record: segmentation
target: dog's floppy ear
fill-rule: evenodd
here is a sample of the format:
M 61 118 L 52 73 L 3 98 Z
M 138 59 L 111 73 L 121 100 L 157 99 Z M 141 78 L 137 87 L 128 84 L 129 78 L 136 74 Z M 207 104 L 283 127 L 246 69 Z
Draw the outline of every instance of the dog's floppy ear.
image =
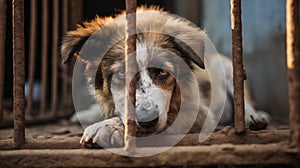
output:
M 79 35 L 75 33 L 75 31 L 71 32 L 70 32 L 64 37 L 61 48 L 62 63 L 67 63 L 74 55 L 78 55 L 78 53 L 87 39 L 89 38 L 90 34 L 83 35 Z
M 200 67 L 200 68 L 205 69 L 204 60 L 204 43 L 200 41 L 197 42 L 197 51 L 194 51 L 189 45 L 177 38 L 174 38 L 174 44 L 176 48 L 182 55 L 184 59 L 184 60 L 188 61 L 192 61 L 193 62 Z
M 105 23 L 105 19 L 101 18 L 97 16 L 95 19 L 89 22 L 84 22 L 83 24 L 79 25 L 77 25 L 77 29 L 73 31 L 69 31 L 65 36 L 62 42 L 61 51 L 62 61 L 63 63 L 67 63 L 74 55 L 78 55 L 78 54 L 82 47 L 89 37 L 99 29 Z

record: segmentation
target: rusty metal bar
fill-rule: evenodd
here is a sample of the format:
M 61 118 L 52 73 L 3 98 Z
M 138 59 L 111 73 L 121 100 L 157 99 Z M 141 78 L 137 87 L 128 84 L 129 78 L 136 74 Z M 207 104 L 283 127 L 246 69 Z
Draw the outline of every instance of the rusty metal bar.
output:
M 14 143 L 15 147 L 20 147 L 24 143 L 25 139 L 25 98 L 24 94 L 25 76 L 25 60 L 24 37 L 24 0 L 12 0 L 13 13 L 12 17 L 13 27 L 13 97 L 14 127 Z
M 68 18 L 68 8 L 69 4 L 68 0 L 62 0 L 62 25 L 63 35 L 68 29 L 68 25 L 69 21 Z
M 46 105 L 47 91 L 47 75 L 48 59 L 47 61 L 48 53 L 48 0 L 43 0 L 42 3 L 42 55 L 41 74 L 41 99 L 40 114 L 44 114 L 45 112 Z
M 245 115 L 244 94 L 244 88 L 245 70 L 243 69 L 242 46 L 242 30 L 241 9 L 241 0 L 231 0 L 231 18 L 232 40 L 232 51 L 233 69 L 233 73 L 234 95 L 234 110 L 235 114 L 234 116 L 236 132 L 241 133 L 245 131 Z
M 81 22 L 82 22 L 83 10 L 83 0 L 72 0 L 70 1 L 69 2 L 69 11 L 77 11 L 75 12 L 70 12 L 69 15 L 68 25 L 76 26 L 68 28 L 75 29 L 77 24 Z M 68 79 L 68 83 L 67 98 L 68 101 L 66 103 L 68 104 L 66 104 L 68 108 L 73 106 L 72 89 L 72 81 L 73 71 L 76 61 L 76 59 L 72 59 L 70 63 L 69 63 L 67 75 Z
M 299 38 L 300 34 L 299 33 L 300 29 L 299 22 L 299 0 L 286 0 L 286 28 L 287 34 L 286 38 L 287 48 L 287 56 L 288 78 L 289 93 L 290 115 L 290 120 L 291 138 L 290 145 L 300 150 L 300 57 L 299 53 L 300 47 Z
M 204 167 L 208 165 L 228 165 L 231 167 L 266 167 L 274 165 L 281 165 L 277 167 L 298 167 L 293 165 L 299 165 L 299 153 L 286 149 L 286 145 L 283 143 L 282 145 L 266 144 L 238 145 L 227 144 L 217 145 L 185 146 L 172 147 L 164 152 L 148 157 L 126 157 L 107 150 L 93 150 L 79 149 L 67 150 L 63 149 L 43 150 L 22 150 L 18 151 L 14 150 L 5 150 L 1 151 L 0 156 L 1 164 L 5 167 L 20 167 L 20 160 L 26 161 L 26 165 L 33 165 L 37 167 L 43 167 L 50 166 L 46 163 L 51 163 L 51 167 L 134 167 L 179 167 L 179 165 L 183 167 Z M 154 150 L 160 151 L 165 150 L 165 147 L 161 148 L 141 148 L 139 152 L 142 153 L 150 153 Z
M 52 31 L 53 36 L 51 37 L 53 38 L 52 43 L 52 83 L 51 85 L 52 87 L 51 92 L 52 90 L 51 101 L 51 110 L 52 114 L 56 114 L 57 100 L 58 82 L 57 84 L 58 77 L 57 79 L 58 73 L 58 45 L 59 27 L 59 4 L 58 0 L 54 0 L 52 1 L 53 5 L 53 8 L 52 13 L 53 11 L 52 26 L 53 26 Z
M 4 116 L 3 106 L 4 92 L 4 79 L 5 67 L 4 69 L 5 63 L 5 50 L 6 32 L 6 11 L 7 5 L 5 0 L 1 0 L 3 1 L 0 1 L 0 121 L 2 121 Z
M 124 146 L 125 151 L 129 152 L 133 151 L 136 145 L 133 137 L 135 137 L 136 130 L 135 113 L 135 105 L 136 81 L 135 77 L 136 69 L 135 70 L 136 64 L 136 8 L 137 4 L 136 0 L 126 0 L 126 22 L 127 20 L 126 29 L 126 38 L 125 47 L 126 51 L 125 56 L 125 71 L 126 75 L 125 104 L 125 108 L 126 118 L 125 123 Z
M 241 137 L 240 135 L 236 134 L 234 128 L 230 129 L 213 132 L 208 139 L 204 142 L 199 142 L 199 133 L 191 133 L 187 134 L 181 139 L 182 135 L 183 134 L 167 135 L 158 135 L 160 140 L 158 141 L 153 141 L 154 138 L 144 139 L 137 139 L 136 143 L 137 147 L 151 147 L 152 149 L 156 147 L 166 147 L 171 145 L 180 138 L 181 140 L 173 147 L 178 146 L 197 146 L 202 145 L 209 146 L 207 145 L 226 144 L 236 144 L 234 145 L 242 144 L 246 145 L 253 144 L 273 144 L 277 143 L 286 142 L 289 140 L 289 129 L 277 130 L 272 130 L 252 131 L 250 130 L 245 134 Z M 50 137 L 46 139 L 42 138 L 43 139 L 32 137 L 26 138 L 26 144 L 22 145 L 22 149 L 76 149 L 83 148 L 79 142 L 82 137 L 74 136 L 62 136 L 60 137 Z M 0 140 L 0 149 L 3 150 L 13 149 L 13 145 L 11 139 Z M 98 148 L 102 148 L 94 144 L 89 147 Z M 52 132 L 54 127 L 49 126 L 50 132 Z M 223 134 L 226 133 L 226 136 Z M 222 139 L 219 137 L 222 136 Z M 269 137 L 272 136 L 272 139 Z
M 61 82 L 62 88 L 62 103 L 63 107 L 65 106 L 68 101 L 67 99 L 68 93 L 68 74 L 67 76 L 68 69 L 66 65 L 64 64 L 61 65 L 62 71 L 62 84 Z M 64 33 L 67 32 L 68 28 L 68 4 L 69 4 L 68 0 L 63 0 L 62 3 L 63 10 L 62 11 L 62 29 Z
M 31 0 L 30 9 L 30 34 L 29 58 L 29 62 L 28 85 L 28 94 L 26 107 L 26 111 L 28 114 L 32 114 L 33 92 L 34 82 L 35 69 L 35 65 L 36 43 L 36 28 L 37 24 L 36 20 L 37 14 L 37 4 L 36 0 Z
M 67 150 L 63 149 L 41 150 L 2 150 L 0 153 L 1 166 L 6 167 L 19 167 L 21 162 L 22 161 L 26 161 L 26 165 L 33 165 L 37 167 L 44 167 L 48 166 L 55 167 L 114 167 L 179 167 L 179 165 L 183 167 L 204 167 L 208 165 L 230 165 L 230 167 L 266 167 L 274 165 L 281 165 L 277 167 L 298 167 L 293 165 L 299 165 L 299 153 L 286 149 L 286 145 L 283 143 L 282 145 L 266 144 L 238 145 L 227 144 L 217 145 L 185 146 L 172 147 L 172 148 L 164 152 L 148 157 L 126 157 L 107 150 L 95 150 L 77 149 Z M 154 150 L 160 151 L 165 150 L 165 147 L 161 148 L 141 148 L 139 152 L 142 153 L 150 153 Z
M 82 21 L 83 11 L 83 0 L 73 0 L 71 1 L 70 2 L 70 9 L 71 11 L 75 11 L 77 12 L 73 12 L 69 13 L 71 14 L 69 22 L 69 25 L 74 25 L 74 26 L 81 22 Z M 75 26 L 74 28 L 76 28 Z

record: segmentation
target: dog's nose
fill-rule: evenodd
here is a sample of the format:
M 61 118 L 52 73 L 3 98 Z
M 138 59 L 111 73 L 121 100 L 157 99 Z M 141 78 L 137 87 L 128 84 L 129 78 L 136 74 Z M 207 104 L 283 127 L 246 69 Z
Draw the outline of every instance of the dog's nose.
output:
M 136 111 L 136 115 L 138 123 L 141 127 L 148 128 L 150 128 L 156 125 L 158 121 L 159 115 L 158 109 L 155 107 L 154 107 L 150 109 L 145 110 L 147 109 L 137 109 Z

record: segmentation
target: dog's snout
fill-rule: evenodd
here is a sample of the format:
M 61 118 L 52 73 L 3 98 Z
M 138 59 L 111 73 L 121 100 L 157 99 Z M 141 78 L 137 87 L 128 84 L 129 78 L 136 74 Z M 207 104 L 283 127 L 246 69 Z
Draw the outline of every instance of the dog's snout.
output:
M 150 128 L 156 125 L 158 121 L 159 115 L 159 113 L 157 107 L 154 107 L 150 109 L 145 109 L 141 108 L 136 110 L 136 115 L 138 124 L 142 127 L 146 128 Z

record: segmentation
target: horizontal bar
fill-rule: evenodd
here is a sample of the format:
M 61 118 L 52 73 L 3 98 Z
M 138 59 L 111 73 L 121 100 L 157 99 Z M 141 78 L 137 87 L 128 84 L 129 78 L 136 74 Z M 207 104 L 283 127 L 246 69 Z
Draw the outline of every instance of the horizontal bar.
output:
M 204 142 L 198 142 L 199 134 L 197 133 L 184 135 L 186 136 L 174 146 L 194 146 L 203 145 L 224 144 L 228 143 L 235 144 L 259 144 L 278 143 L 287 142 L 289 139 L 289 129 L 281 130 L 271 130 L 253 131 L 249 130 L 247 133 L 240 135 L 241 134 L 236 134 L 234 129 L 226 131 L 221 131 L 212 133 L 210 137 Z M 32 137 L 28 137 L 25 144 L 21 147 L 24 149 L 73 149 L 84 148 L 79 144 L 80 139 L 80 135 L 72 137 L 69 137 L 62 135 L 62 137 L 56 137 L 44 139 L 37 139 Z M 145 142 L 137 141 L 137 146 L 142 147 L 162 147 L 169 146 L 175 140 L 183 135 L 164 135 L 160 137 L 160 141 L 156 141 L 154 142 L 150 140 Z M 14 148 L 10 139 L 0 140 L 0 149 L 4 150 L 13 149 Z M 100 147 L 94 146 L 96 148 Z
M 58 114 L 53 115 L 52 113 L 48 113 L 41 115 L 35 116 L 33 117 L 28 114 L 25 115 L 26 121 L 25 120 L 26 125 L 43 124 L 59 120 L 60 119 L 64 119 L 71 116 L 73 114 L 74 114 L 73 106 L 69 106 L 64 109 L 60 109 L 62 110 L 58 111 Z M 6 115 L 0 123 L 0 128 L 10 127 L 13 126 L 13 117 Z
M 272 144 L 263 144 L 243 145 L 221 144 L 223 145 L 201 146 L 196 146 L 174 147 L 162 153 L 147 157 L 137 157 L 135 158 L 122 156 L 106 150 L 92 150 L 80 149 L 58 150 L 23 150 L 1 151 L 0 156 L 1 164 L 5 167 L 16 167 L 29 166 L 27 165 L 38 167 L 141 167 L 145 166 L 149 167 L 170 166 L 192 166 L 215 165 L 268 165 L 273 164 L 280 165 L 284 164 L 289 165 L 299 164 L 299 154 L 294 150 L 288 149 L 286 145 Z M 144 153 L 152 152 L 158 150 L 167 149 L 165 148 L 138 148 L 139 152 Z M 114 149 L 118 151 L 122 149 Z

